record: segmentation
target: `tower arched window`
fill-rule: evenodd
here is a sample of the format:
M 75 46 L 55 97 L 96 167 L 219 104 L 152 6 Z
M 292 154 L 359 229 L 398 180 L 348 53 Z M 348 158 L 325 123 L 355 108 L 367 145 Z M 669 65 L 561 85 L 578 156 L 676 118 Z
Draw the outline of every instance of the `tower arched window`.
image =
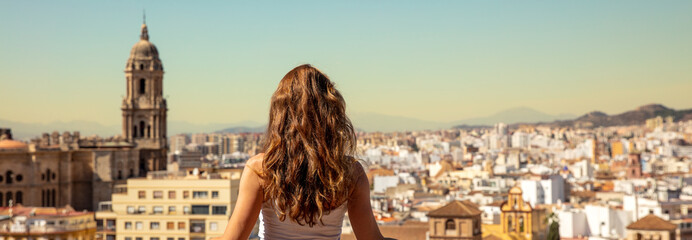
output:
M 3 198 L 4 200 L 3 195 L 3 194 L 4 193 L 0 192 L 0 207 L 3 207 L 4 205 Z
M 23 203 L 23 193 L 21 191 L 17 191 L 19 192 L 16 192 L 16 203 Z
M 525 229 L 524 225 L 525 225 L 524 221 L 524 217 L 522 216 L 520 216 L 518 221 L 519 225 L 519 232 L 524 232 Z
M 514 232 L 515 227 L 514 229 L 512 218 L 514 216 L 508 216 L 507 221 L 507 226 L 508 232 Z
M 135 138 L 137 137 L 137 126 L 134 126 L 133 129 L 132 137 Z
M 141 137 L 145 136 L 145 123 L 144 121 L 140 121 L 140 131 L 139 136 Z
M 151 126 L 147 126 L 147 138 L 151 138 Z
M 13 200 L 12 193 L 13 192 L 7 192 L 6 195 L 6 205 L 9 206 L 10 202 L 11 201 Z
M 50 206 L 56 206 L 56 193 L 55 189 L 52 189 L 51 191 L 52 199 L 51 198 L 52 205 Z
M 146 80 L 144 79 L 140 79 L 139 82 L 139 93 L 141 94 L 145 94 L 146 92 Z
M 144 69 L 144 65 L 142 64 L 140 64 L 140 70 L 143 70 Z

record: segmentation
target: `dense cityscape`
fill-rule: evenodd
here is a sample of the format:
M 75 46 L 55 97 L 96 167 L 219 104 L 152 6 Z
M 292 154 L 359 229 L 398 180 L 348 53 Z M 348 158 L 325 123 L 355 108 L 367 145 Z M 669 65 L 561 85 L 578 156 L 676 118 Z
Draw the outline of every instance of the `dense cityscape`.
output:
M 391 132 L 357 132 L 357 158 L 365 170 L 370 186 L 372 212 L 384 236 L 399 239 L 488 239 L 566 239 L 614 240 L 669 239 L 692 240 L 692 111 L 672 109 L 652 103 L 618 115 L 609 116 L 599 112 L 592 112 L 576 119 L 542 123 L 497 123 L 492 126 L 459 126 L 447 129 Z M 167 135 L 168 105 L 163 93 L 163 67 L 157 48 L 149 40 L 149 28 L 143 23 L 139 41 L 133 47 L 125 67 L 124 95 L 120 109 L 122 113 L 122 134 L 115 136 L 82 136 L 79 131 L 46 133 L 29 141 L 19 141 L 12 137 L 12 126 L 0 126 L 0 240 L 31 239 L 60 240 L 206 240 L 222 235 L 235 206 L 241 174 L 248 159 L 263 151 L 263 132 L 216 132 Z M 342 239 L 355 239 L 351 224 L 347 214 L 343 221 Z M 257 239 L 257 225 L 250 236 Z

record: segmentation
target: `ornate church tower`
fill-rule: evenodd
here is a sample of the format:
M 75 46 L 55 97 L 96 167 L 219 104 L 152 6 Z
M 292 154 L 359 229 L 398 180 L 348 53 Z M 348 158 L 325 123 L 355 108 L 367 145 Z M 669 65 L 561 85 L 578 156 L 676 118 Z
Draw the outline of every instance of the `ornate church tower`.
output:
M 123 137 L 133 144 L 140 153 L 139 171 L 138 175 L 143 176 L 149 171 L 166 169 L 167 141 L 167 106 L 166 101 L 163 97 L 163 67 L 156 46 L 149 41 L 148 30 L 146 24 L 142 24 L 140 40 L 133 46 L 125 70 L 127 94 L 122 103 L 123 124 Z

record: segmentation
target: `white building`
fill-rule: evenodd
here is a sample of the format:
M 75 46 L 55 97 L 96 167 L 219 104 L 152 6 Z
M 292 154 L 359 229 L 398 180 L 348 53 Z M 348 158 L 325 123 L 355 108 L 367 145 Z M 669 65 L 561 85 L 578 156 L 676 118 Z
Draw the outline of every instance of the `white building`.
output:
M 375 176 L 373 182 L 373 192 L 384 193 L 388 187 L 396 187 L 399 183 L 399 177 L 397 176 Z
M 540 204 L 554 204 L 559 202 L 557 201 L 565 202 L 564 185 L 564 181 L 561 175 L 552 175 L 546 179 L 536 180 L 520 180 L 520 185 L 523 192 L 522 197 L 533 206 Z

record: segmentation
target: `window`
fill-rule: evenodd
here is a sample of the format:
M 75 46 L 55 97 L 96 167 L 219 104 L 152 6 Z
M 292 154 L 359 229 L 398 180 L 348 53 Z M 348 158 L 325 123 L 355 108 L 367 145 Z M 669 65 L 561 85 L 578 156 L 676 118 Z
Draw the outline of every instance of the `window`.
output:
M 204 233 L 205 231 L 205 224 L 204 220 L 191 220 L 190 223 L 190 232 L 193 233 Z
M 174 206 L 169 206 L 168 212 L 171 213 L 175 213 L 176 211 L 176 207 Z
M 174 230 L 175 228 L 175 223 L 173 222 L 167 222 L 167 230 Z
M 140 79 L 139 84 L 139 94 L 145 94 L 146 92 L 146 80 L 144 79 Z
M 219 198 L 219 192 L 217 191 L 212 191 L 212 198 L 215 199 Z
M 150 222 L 150 229 L 159 229 L 160 225 L 159 222 Z
M 455 224 L 454 220 L 450 219 L 448 219 L 445 224 L 445 230 L 454 230 L 455 228 Z
M 206 191 L 193 191 L 193 199 L 208 198 L 208 192 Z
M 174 240 L 176 239 L 172 237 L 168 237 L 170 238 L 167 238 L 167 240 Z
M 135 212 L 135 207 L 133 206 L 127 206 L 127 213 L 130 214 L 134 214 Z
M 190 212 L 190 207 L 188 206 L 184 206 L 184 212 L 185 214 L 189 214 Z
M 138 198 L 140 199 L 144 199 L 146 196 L 145 191 L 138 191 Z
M 142 230 L 143 228 L 143 223 L 141 222 L 136 222 L 135 225 L 135 229 L 138 230 Z
M 225 206 L 212 206 L 212 214 L 215 215 L 225 215 L 226 213 L 227 207 Z
M 151 237 L 150 240 L 159 240 L 159 238 L 157 237 Z
M 188 199 L 189 197 L 189 191 L 183 191 L 183 197 L 184 199 Z
M 209 205 L 192 205 L 192 209 L 191 214 L 208 215 L 209 213 Z
M 115 240 L 115 235 L 107 235 L 106 238 L 106 240 Z
M 185 229 L 185 222 L 178 222 L 178 229 L 181 230 Z
M 217 222 L 210 222 L 210 230 L 212 231 L 216 231 L 218 230 L 218 226 Z
M 135 240 L 142 240 L 142 237 L 136 237 Z
M 181 237 L 179 238 L 177 239 L 179 240 L 185 240 L 185 238 Z
M 138 211 L 138 213 L 145 213 L 146 211 L 146 207 L 144 206 L 139 206 Z
M 154 206 L 153 209 L 153 213 L 156 214 L 162 214 L 163 212 L 163 206 Z
M 115 224 L 116 224 L 115 220 L 109 219 L 111 220 L 106 220 L 106 228 L 109 230 L 115 230 Z
M 126 229 L 132 229 L 132 222 L 125 222 L 124 227 Z
M 171 199 L 175 199 L 176 197 L 176 192 L 174 191 L 169 191 L 168 194 L 168 198 Z
M 153 194 L 153 198 L 156 199 L 162 199 L 163 197 L 163 191 L 154 191 Z
M 6 183 L 8 184 L 12 184 L 13 182 L 13 172 L 11 171 L 7 171 L 6 174 Z
M 126 237 L 123 239 L 128 240 L 132 240 L 132 237 Z

